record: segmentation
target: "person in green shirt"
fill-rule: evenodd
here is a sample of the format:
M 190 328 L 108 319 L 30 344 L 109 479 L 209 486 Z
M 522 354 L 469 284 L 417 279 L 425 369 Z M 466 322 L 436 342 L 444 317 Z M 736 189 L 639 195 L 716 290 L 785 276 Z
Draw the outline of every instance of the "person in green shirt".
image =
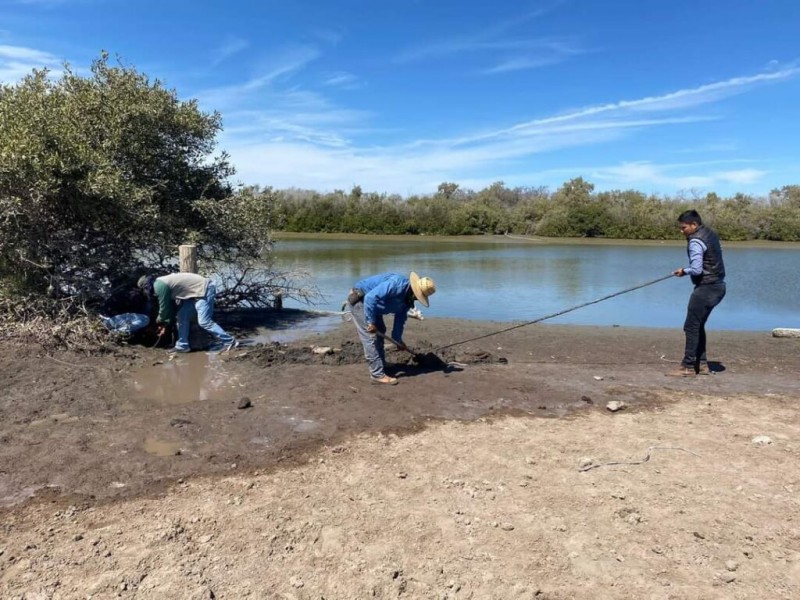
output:
M 192 314 L 196 312 L 199 326 L 211 335 L 217 341 L 212 350 L 228 351 L 239 346 L 238 341 L 213 320 L 214 303 L 216 295 L 216 287 L 213 281 L 198 274 L 181 272 L 159 277 L 144 276 L 139 279 L 138 285 L 150 298 L 157 298 L 159 307 L 157 321 L 161 327 L 159 334 L 163 332 L 164 328 L 172 325 L 177 319 L 178 340 L 170 352 L 177 353 L 190 352 L 189 335 Z

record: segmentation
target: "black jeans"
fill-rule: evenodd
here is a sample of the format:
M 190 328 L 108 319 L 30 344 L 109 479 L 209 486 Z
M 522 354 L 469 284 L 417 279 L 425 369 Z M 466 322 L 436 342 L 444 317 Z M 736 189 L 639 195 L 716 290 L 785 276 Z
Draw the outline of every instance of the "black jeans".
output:
M 712 311 L 722 300 L 727 292 L 725 282 L 718 283 L 696 286 L 690 297 L 684 327 L 686 344 L 682 366 L 690 368 L 694 368 L 707 361 L 706 352 L 706 338 L 705 325 Z

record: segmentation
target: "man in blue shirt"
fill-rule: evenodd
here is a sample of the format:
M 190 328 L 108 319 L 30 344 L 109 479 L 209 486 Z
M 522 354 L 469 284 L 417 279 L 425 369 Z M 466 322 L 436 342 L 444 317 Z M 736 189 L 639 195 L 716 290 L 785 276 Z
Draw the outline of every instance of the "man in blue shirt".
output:
M 364 349 L 366 359 L 369 365 L 372 383 L 393 385 L 397 384 L 397 379 L 386 375 L 385 370 L 385 351 L 384 338 L 377 333 L 385 334 L 387 329 L 383 319 L 383 315 L 394 314 L 391 338 L 397 342 L 401 350 L 408 350 L 403 341 L 403 333 L 409 310 L 413 308 L 415 299 L 427 307 L 429 303 L 428 297 L 436 291 L 435 283 L 431 278 L 418 276 L 414 271 L 407 277 L 394 273 L 385 273 L 372 276 L 358 281 L 350 292 L 347 302 L 353 315 L 353 320 Z
M 687 378 L 696 374 L 710 374 L 706 354 L 706 338 L 705 325 L 712 311 L 721 301 L 726 294 L 725 270 L 719 237 L 714 231 L 703 225 L 700 215 L 694 210 L 687 210 L 678 217 L 679 228 L 687 240 L 687 250 L 689 258 L 689 266 L 676 269 L 673 274 L 679 277 L 689 275 L 695 287 L 690 297 L 684 328 L 686 342 L 684 357 L 678 370 L 670 374 Z

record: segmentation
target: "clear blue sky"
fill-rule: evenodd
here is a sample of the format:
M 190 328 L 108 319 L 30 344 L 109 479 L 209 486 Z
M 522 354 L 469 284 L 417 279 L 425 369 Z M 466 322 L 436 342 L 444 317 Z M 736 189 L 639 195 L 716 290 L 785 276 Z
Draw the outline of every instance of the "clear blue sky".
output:
M 224 119 L 218 147 L 230 152 L 240 183 L 327 190 L 361 185 L 366 192 L 429 193 L 445 180 L 476 190 L 500 179 L 510 186 L 556 186 L 580 175 L 601 189 L 630 188 L 662 194 L 715 192 L 766 194 L 772 188 L 800 182 L 800 0 L 499 0 L 281 0 L 216 2 L 201 0 L 0 0 L 0 80 L 13 83 L 36 66 L 58 69 L 63 60 L 83 71 L 103 49 L 177 90 L 182 99 L 197 98 L 205 111 L 218 110 Z

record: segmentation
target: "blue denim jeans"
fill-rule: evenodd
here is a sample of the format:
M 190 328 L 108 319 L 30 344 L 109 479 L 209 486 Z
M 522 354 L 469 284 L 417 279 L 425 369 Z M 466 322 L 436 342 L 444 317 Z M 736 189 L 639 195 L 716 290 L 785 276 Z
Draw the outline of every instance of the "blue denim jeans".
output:
M 722 300 L 727 292 L 725 282 L 713 284 L 695 286 L 688 304 L 686 320 L 684 324 L 685 340 L 685 351 L 682 363 L 684 367 L 694 369 L 702 363 L 707 363 L 706 348 L 706 338 L 705 325 L 712 311 Z
M 178 339 L 175 345 L 175 349 L 189 349 L 189 337 L 192 313 L 197 312 L 199 326 L 214 337 L 219 343 L 226 344 L 233 342 L 234 338 L 224 330 L 212 319 L 216 294 L 216 288 L 213 282 L 209 283 L 204 297 L 185 299 L 181 301 L 177 315 Z
M 371 376 L 374 378 L 382 378 L 385 374 L 384 368 L 385 362 L 385 350 L 384 339 L 374 334 L 368 333 L 365 328 L 365 318 L 363 302 L 359 302 L 354 305 L 350 305 L 355 326 L 364 350 L 365 357 L 368 363 Z M 382 319 L 378 317 L 379 322 L 375 323 L 378 330 L 385 334 L 386 326 Z

